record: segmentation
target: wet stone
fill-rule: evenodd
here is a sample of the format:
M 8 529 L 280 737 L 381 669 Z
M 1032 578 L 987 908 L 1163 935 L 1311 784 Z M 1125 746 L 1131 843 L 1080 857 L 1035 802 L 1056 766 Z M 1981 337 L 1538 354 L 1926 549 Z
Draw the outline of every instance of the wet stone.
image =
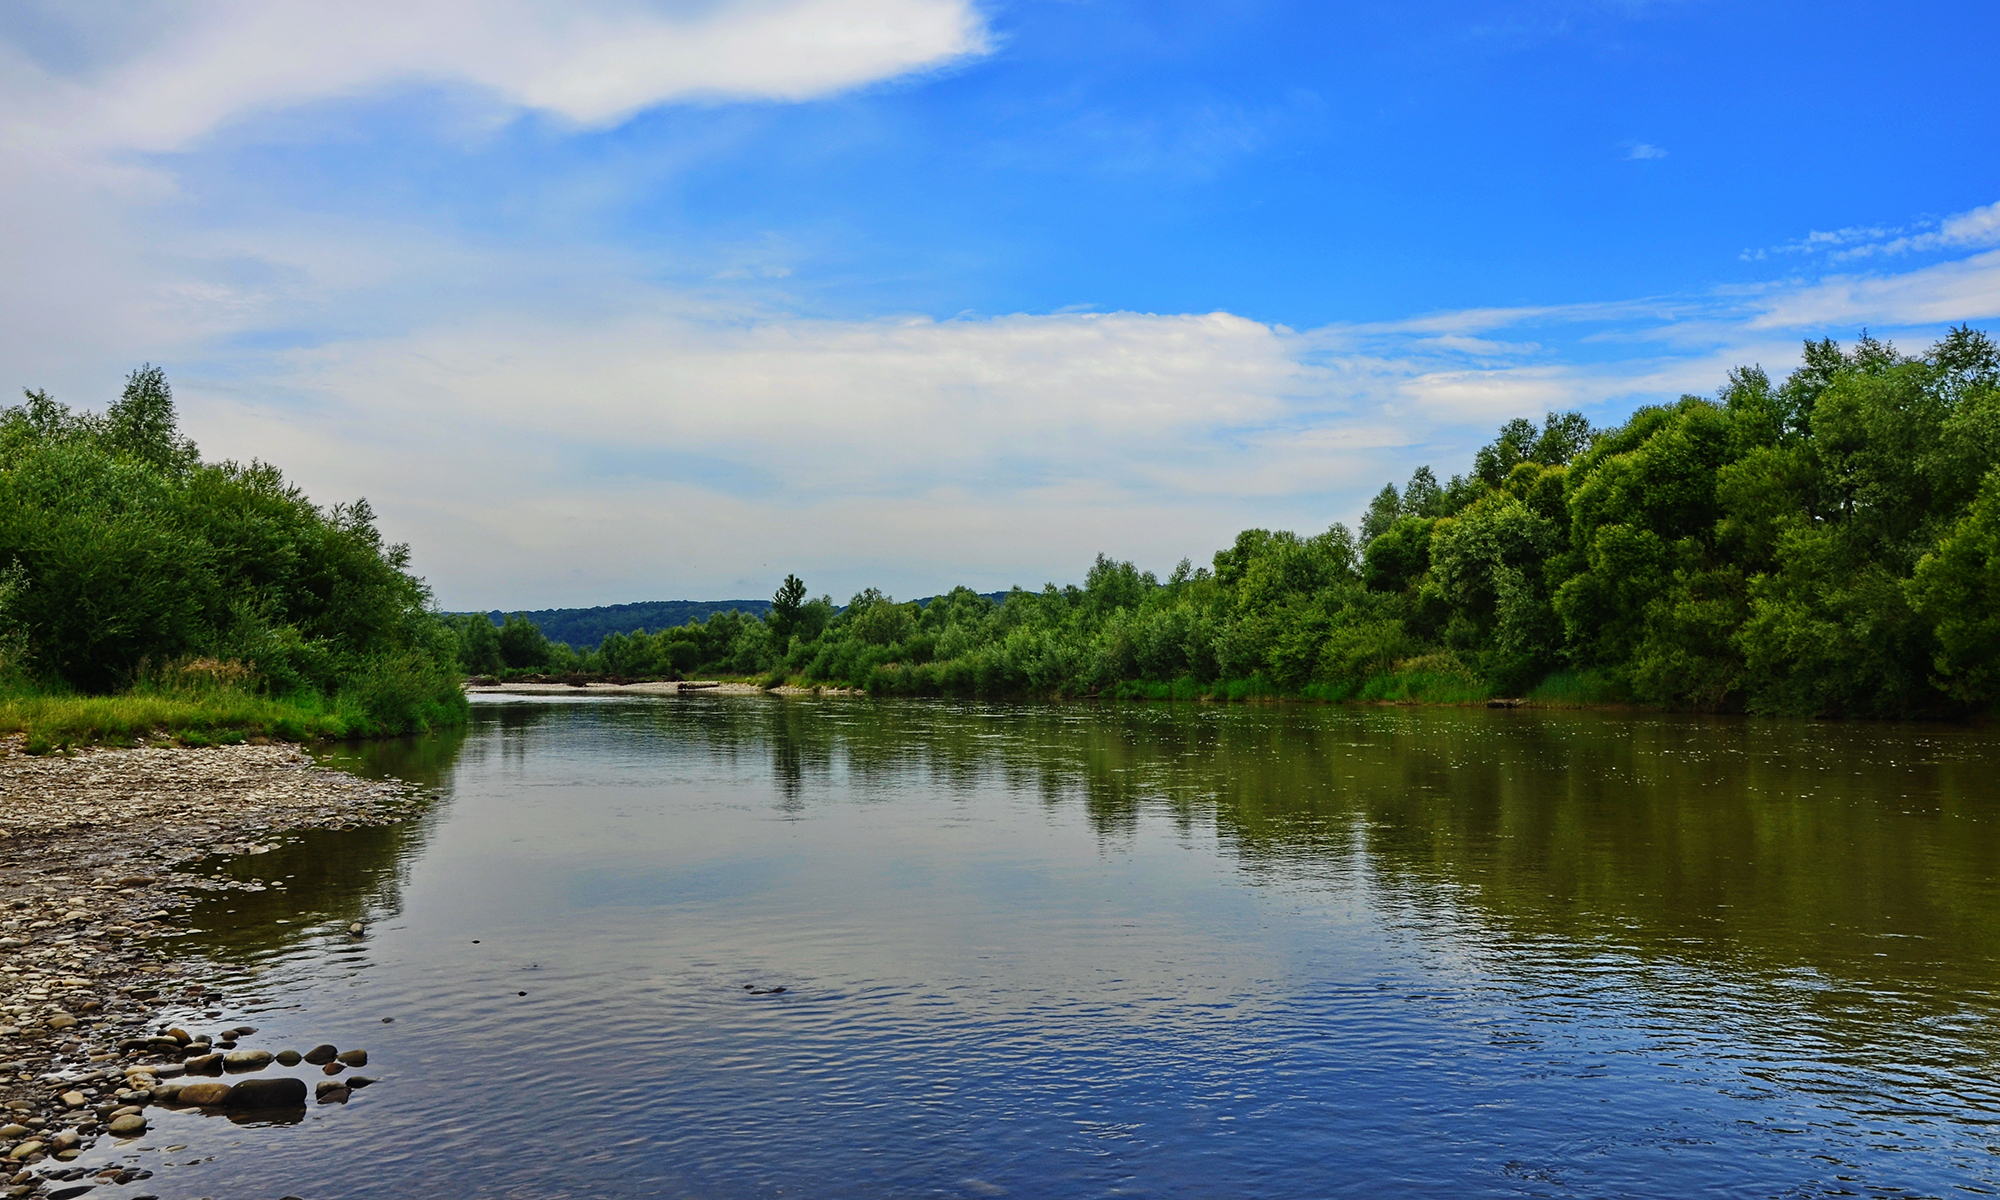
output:
M 143 1116 L 135 1113 L 115 1118 L 108 1127 L 108 1131 L 111 1135 L 122 1138 L 138 1136 L 147 1130 L 147 1119 Z
M 223 1103 L 230 1095 L 233 1089 L 228 1083 L 191 1083 L 179 1089 L 178 1096 L 178 1103 L 191 1105 L 210 1106 Z
M 368 1055 L 365 1049 L 354 1049 L 339 1053 L 336 1057 L 337 1061 L 350 1067 L 356 1067 L 365 1066 L 368 1061 Z
M 275 1061 L 282 1065 L 289 1066 L 295 1065 L 302 1061 L 302 1056 L 299 1052 L 287 1049 L 279 1052 L 275 1056 Z
M 260 1069 L 270 1064 L 274 1057 L 270 1052 L 261 1050 L 235 1050 L 227 1053 L 224 1057 L 225 1068 L 234 1071 L 246 1071 Z
M 339 1053 L 338 1048 L 331 1044 L 322 1044 L 312 1048 L 303 1055 L 303 1061 L 315 1065 L 321 1065 L 333 1061 Z
M 228 1107 L 240 1109 L 260 1109 L 298 1106 L 304 1104 L 307 1096 L 306 1081 L 290 1077 L 246 1080 L 232 1088 L 226 1103 Z

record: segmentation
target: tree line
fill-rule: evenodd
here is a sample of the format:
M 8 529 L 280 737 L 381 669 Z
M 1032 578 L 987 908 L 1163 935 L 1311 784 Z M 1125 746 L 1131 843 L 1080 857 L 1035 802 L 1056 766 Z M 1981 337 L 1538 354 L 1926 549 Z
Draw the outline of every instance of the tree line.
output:
M 0 410 L 0 693 L 101 695 L 126 691 L 245 692 L 296 701 L 327 717 L 314 725 L 362 733 L 400 732 L 463 720 L 455 633 L 435 618 L 426 585 L 408 571 L 408 547 L 383 543 L 366 501 L 317 507 L 269 463 L 204 462 L 193 442 L 182 435 L 165 373 L 149 365 L 131 373 L 119 399 L 100 414 L 73 411 L 43 391 L 28 390 L 23 403 Z
M 1012 592 L 997 604 L 965 587 L 917 605 L 866 590 L 839 607 L 789 576 L 764 617 L 733 611 L 668 629 L 612 634 L 587 651 L 550 642 L 525 618 L 456 620 L 461 666 L 474 673 L 575 672 L 634 677 L 712 674 L 859 688 L 885 695 L 1201 697 L 1291 695 L 1329 699 L 1627 701 L 1694 710 L 1901 717 L 1988 711 L 2000 694 L 2000 357 L 1986 334 L 1961 326 L 1919 356 L 1864 335 L 1846 349 L 1830 339 L 1806 343 L 1801 365 L 1776 384 L 1758 367 L 1733 370 L 1717 393 L 1642 408 L 1616 427 L 1596 429 L 1578 412 L 1508 422 L 1462 474 L 1443 482 L 1427 467 L 1379 492 L 1357 531 L 1338 524 L 1313 536 L 1251 528 L 1199 569 L 1185 560 L 1165 579 L 1100 555 L 1081 585 Z

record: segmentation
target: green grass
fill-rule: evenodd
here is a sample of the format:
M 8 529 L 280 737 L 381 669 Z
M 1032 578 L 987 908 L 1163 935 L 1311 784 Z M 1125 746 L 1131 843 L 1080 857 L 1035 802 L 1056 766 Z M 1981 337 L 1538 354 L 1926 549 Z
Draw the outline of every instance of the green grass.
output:
M 1523 698 L 1536 706 L 1581 708 L 1632 703 L 1632 695 L 1624 685 L 1596 671 L 1560 671 L 1547 677 Z
M 345 693 L 331 701 L 313 693 L 277 698 L 230 686 L 173 690 L 144 687 L 113 695 L 80 695 L 17 685 L 0 690 L 0 734 L 26 733 L 25 752 L 39 754 L 92 744 L 130 745 L 142 738 L 170 737 L 189 747 L 239 743 L 253 737 L 292 742 L 376 736 L 422 730 L 463 722 L 465 705 L 429 700 L 385 714 L 380 697 L 366 692 Z

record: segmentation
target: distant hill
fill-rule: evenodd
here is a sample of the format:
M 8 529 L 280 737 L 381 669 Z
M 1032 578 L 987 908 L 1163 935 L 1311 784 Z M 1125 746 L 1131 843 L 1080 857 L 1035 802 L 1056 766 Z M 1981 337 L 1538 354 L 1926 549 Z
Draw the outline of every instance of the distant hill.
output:
M 553 641 L 564 642 L 580 650 L 596 647 L 608 633 L 630 633 L 640 628 L 652 632 L 708 619 L 711 615 L 732 610 L 763 616 L 771 606 L 768 598 L 707 601 L 678 600 L 629 603 L 598 607 L 529 611 L 521 613 Z M 496 623 L 502 623 L 508 614 L 496 610 L 488 614 Z
M 566 643 L 579 650 L 595 648 L 609 633 L 629 633 L 641 629 L 651 632 L 705 620 L 714 614 L 734 610 L 763 617 L 770 609 L 770 600 L 741 599 L 709 601 L 682 600 L 641 602 L 596 607 L 527 611 L 520 614 L 535 624 L 549 640 Z M 496 624 L 503 623 L 508 614 L 497 609 L 487 614 Z M 985 597 L 997 604 L 1005 599 L 1007 592 L 993 592 Z M 915 602 L 926 606 L 933 597 L 926 597 Z

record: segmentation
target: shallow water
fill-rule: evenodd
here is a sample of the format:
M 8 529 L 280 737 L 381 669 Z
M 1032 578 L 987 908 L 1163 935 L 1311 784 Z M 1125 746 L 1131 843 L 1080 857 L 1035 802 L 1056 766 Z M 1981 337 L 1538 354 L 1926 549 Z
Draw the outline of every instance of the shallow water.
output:
M 309 834 L 219 869 L 285 886 L 203 898 L 179 953 L 203 959 L 238 1006 L 197 1026 L 258 1025 L 250 1046 L 366 1046 L 381 1084 L 292 1125 L 248 1127 L 166 1112 L 140 1147 L 102 1148 L 83 1162 L 139 1161 L 157 1176 L 93 1196 L 551 1197 L 1947 1195 L 1994 1190 L 2000 1174 L 2000 752 L 1989 730 L 1515 711 L 1242 706 L 1016 707 L 737 698 L 480 702 L 465 736 L 368 748 L 342 764 L 436 784 L 444 798 L 426 818 L 395 828 Z

